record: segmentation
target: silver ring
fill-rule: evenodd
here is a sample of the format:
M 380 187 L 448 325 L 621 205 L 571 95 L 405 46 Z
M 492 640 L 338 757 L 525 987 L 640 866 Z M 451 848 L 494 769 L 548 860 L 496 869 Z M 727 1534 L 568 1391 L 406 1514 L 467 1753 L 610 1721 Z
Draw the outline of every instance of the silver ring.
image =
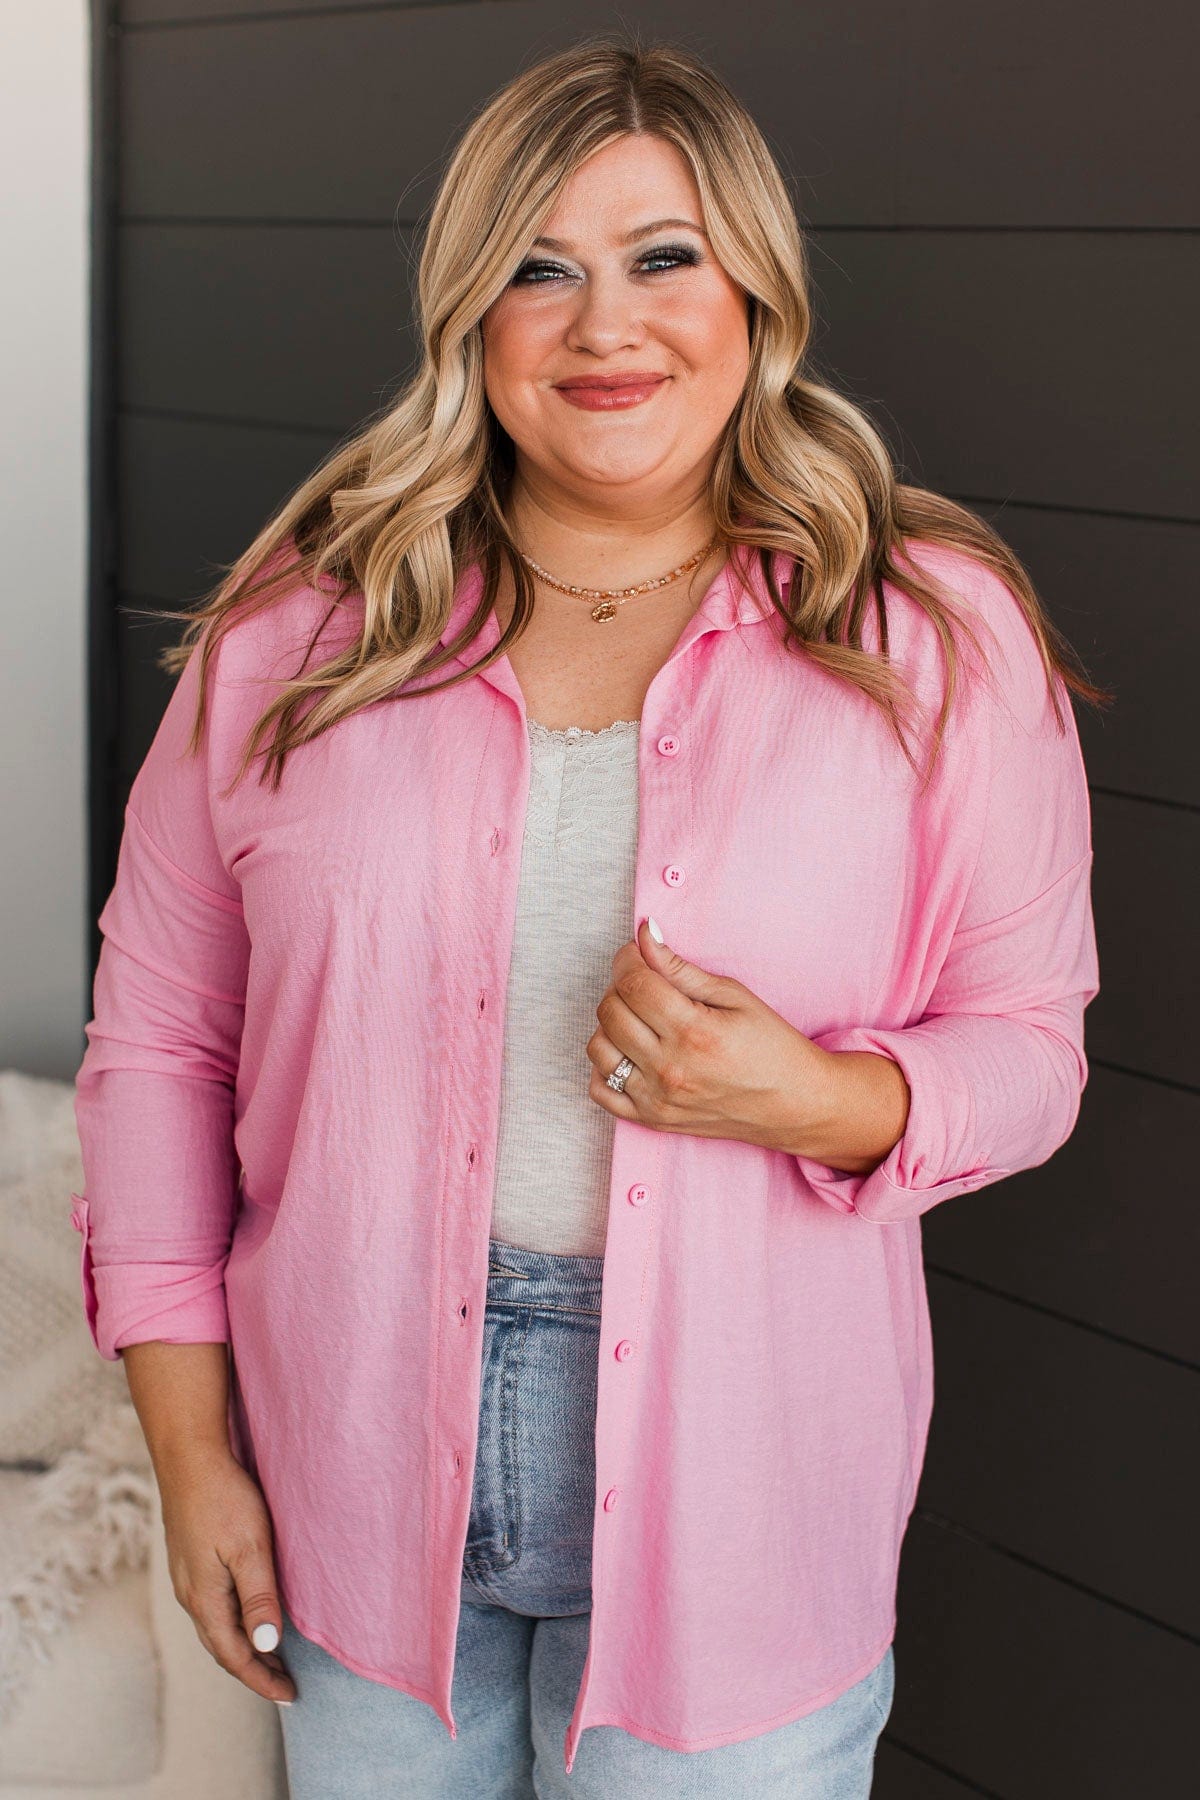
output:
M 624 1056 L 613 1072 L 610 1073 L 606 1079 L 606 1085 L 619 1092 L 624 1092 L 625 1082 L 635 1065 L 628 1056 Z

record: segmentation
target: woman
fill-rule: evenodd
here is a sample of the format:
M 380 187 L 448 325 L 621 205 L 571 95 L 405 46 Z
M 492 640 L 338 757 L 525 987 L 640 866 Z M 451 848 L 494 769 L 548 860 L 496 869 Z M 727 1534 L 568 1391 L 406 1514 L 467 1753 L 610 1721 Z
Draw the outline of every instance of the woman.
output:
M 1087 787 L 1067 688 L 1095 700 L 1013 554 L 984 522 L 939 496 L 899 484 L 869 420 L 803 369 L 810 317 L 802 237 L 764 140 L 727 88 L 688 54 L 597 39 L 548 58 L 498 93 L 457 146 L 432 213 L 419 272 L 425 360 L 403 395 L 297 491 L 200 608 L 172 661 L 181 676 L 131 793 L 76 1099 L 88 1194 L 74 1197 L 88 1316 L 101 1355 L 122 1356 L 159 1475 L 175 1591 L 212 1655 L 281 1713 L 294 1796 L 456 1795 L 865 1795 L 892 1695 L 896 1573 L 933 1402 L 919 1219 L 934 1204 L 1044 1161 L 1071 1134 L 1086 1076 L 1082 1013 L 1097 990 Z

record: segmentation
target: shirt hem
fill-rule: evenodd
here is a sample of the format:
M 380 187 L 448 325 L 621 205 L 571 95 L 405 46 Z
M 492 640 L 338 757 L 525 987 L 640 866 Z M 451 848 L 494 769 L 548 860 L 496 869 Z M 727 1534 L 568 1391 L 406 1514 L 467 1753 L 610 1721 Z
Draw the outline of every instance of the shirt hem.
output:
M 579 1737 L 586 1729 L 600 1725 L 614 1725 L 643 1740 L 662 1747 L 682 1751 L 701 1751 L 742 1741 L 799 1719 L 834 1701 L 875 1669 L 894 1640 L 896 1627 L 894 1621 L 887 1636 L 854 1671 L 830 1684 L 815 1696 L 791 1706 L 780 1713 L 754 1723 L 696 1737 L 680 1738 L 641 1724 L 620 1713 L 608 1712 L 591 1716 L 581 1723 Z
M 290 1620 L 300 1634 L 326 1651 L 354 1673 L 405 1693 L 430 1705 L 453 1737 L 457 1735 L 444 1713 L 436 1694 L 422 1684 L 409 1678 L 389 1674 L 347 1653 L 327 1636 L 311 1627 L 293 1608 L 290 1602 L 285 1601 L 285 1608 Z

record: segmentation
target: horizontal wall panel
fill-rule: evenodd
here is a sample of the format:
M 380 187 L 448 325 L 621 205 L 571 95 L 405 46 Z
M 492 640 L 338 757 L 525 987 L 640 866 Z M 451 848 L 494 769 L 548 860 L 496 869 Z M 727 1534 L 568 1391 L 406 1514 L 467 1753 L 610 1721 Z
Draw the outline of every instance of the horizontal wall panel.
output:
M 798 199 L 805 214 L 817 223 L 1026 227 L 1194 226 L 1200 216 L 1200 169 L 1191 139 L 1197 16 L 1187 0 L 1154 0 L 1145 12 L 1106 0 L 1082 13 L 1074 0 L 1007 0 L 1003 7 L 965 9 L 954 0 L 928 0 L 907 9 L 855 2 L 773 10 L 768 30 L 746 30 L 746 14 L 709 2 L 698 14 L 718 66 L 749 105 L 761 128 L 802 178 Z M 857 84 L 865 70 L 871 109 L 866 118 Z M 880 95 L 877 58 L 882 49 L 890 60 Z
M 333 449 L 336 440 L 327 433 L 243 428 L 193 421 L 127 415 L 119 421 L 121 512 L 117 585 L 123 597 L 147 599 L 153 604 L 191 602 L 209 590 L 223 572 L 218 565 L 238 558 L 287 496 L 300 486 Z
M 966 504 L 990 522 L 1024 562 L 1051 617 L 1077 651 L 1091 680 L 1114 691 L 1113 704 L 1099 709 L 1077 699 L 1074 708 L 1090 784 L 1139 796 L 1200 807 L 1200 758 L 1197 754 L 1191 672 L 1200 662 L 1200 609 L 1180 601 L 1193 590 L 1200 549 L 1200 527 L 1044 510 L 1018 504 Z
M 1075 1133 L 1045 1164 L 937 1205 L 922 1217 L 926 1267 L 956 1274 L 1109 1333 L 1134 1345 L 1200 1367 L 1200 1310 L 1196 1303 L 1196 1270 L 1200 1265 L 1200 1212 L 1193 1169 L 1196 1142 L 1200 1141 L 1200 1096 L 1092 1064 Z
M 588 0 L 511 0 L 507 3 L 351 12 L 329 17 L 240 20 L 188 30 L 128 32 L 120 50 L 126 136 L 121 212 L 178 216 L 361 218 L 418 218 L 433 198 L 441 168 L 474 110 L 531 62 L 594 31 L 635 25 L 645 39 L 665 39 L 698 50 L 748 103 L 796 186 L 798 208 L 842 220 L 892 218 L 898 84 L 911 18 L 885 8 L 856 17 L 831 0 L 770 19 L 771 51 L 762 34 L 713 0 L 660 0 L 630 13 Z M 353 94 L 353 131 L 347 131 L 344 96 Z M 792 65 L 779 79 L 781 49 Z
M 185 620 L 152 620 L 132 615 L 129 610 L 155 603 L 142 596 L 121 595 L 118 602 L 119 620 L 116 654 L 117 679 L 121 698 L 117 747 L 117 771 L 122 779 L 131 780 L 145 757 L 176 680 L 159 667 L 157 658 L 164 649 L 181 641 Z
M 1194 152 L 1195 54 L 1200 44 L 1192 0 L 1155 0 L 1133 7 L 1120 0 L 1094 0 L 1082 10 L 1075 0 L 1005 0 L 1005 6 L 965 9 L 954 0 L 925 0 L 904 15 L 911 37 L 898 99 L 902 122 L 896 176 L 897 216 L 917 223 L 1070 226 L 1194 227 L 1200 220 L 1200 161 Z
M 1194 11 L 1179 0 L 1133 9 L 1106 0 L 1081 30 L 1079 8 L 1065 0 L 1018 0 L 1000 12 L 965 15 L 948 0 L 905 10 L 821 0 L 802 9 L 773 9 L 749 31 L 745 15 L 710 0 L 657 0 L 636 10 L 578 0 L 414 7 L 288 7 L 233 0 L 128 0 L 121 59 L 127 141 L 124 207 L 138 211 L 232 214 L 308 212 L 308 216 L 389 215 L 408 182 L 411 201 L 426 205 L 442 157 L 474 107 L 537 57 L 595 30 L 629 27 L 697 49 L 746 102 L 795 185 L 801 213 L 819 223 L 1002 226 L 1190 226 L 1200 214 L 1200 177 L 1188 127 L 1193 108 Z M 201 20 L 196 29 L 149 30 L 147 21 Z M 354 131 L 345 132 L 341 96 L 354 95 Z M 287 148 L 292 162 L 262 153 L 270 142 Z M 221 120 L 224 142 L 213 143 L 212 118 Z
M 887 1731 L 898 1747 L 908 1745 L 957 1775 L 1006 1800 L 1127 1800 L 1131 1795 L 1184 1796 L 1195 1780 L 1194 1714 L 1200 1650 L 1169 1632 L 957 1533 L 913 1517 L 901 1557 L 895 1700 Z
M 120 312 L 120 405 L 327 430 L 335 437 L 360 423 L 415 371 L 418 347 L 410 329 L 415 276 L 410 235 L 386 225 L 358 229 L 129 225 L 119 229 Z
M 122 38 L 120 71 L 123 120 L 119 207 L 123 215 L 363 219 L 378 223 L 420 216 L 432 200 L 445 158 L 467 120 L 494 87 L 516 73 L 529 52 L 534 8 L 481 1 L 476 4 L 371 9 L 206 24 L 202 29 L 128 32 Z M 561 42 L 579 35 L 564 13 L 556 28 Z
M 1200 1036 L 1195 1027 L 1200 1008 L 1200 846 L 1200 814 L 1104 793 L 1092 794 L 1094 859 L 1092 887 L 1100 966 L 1100 991 L 1084 1016 L 1088 1056 L 1195 1090 L 1200 1089 Z M 1195 1179 L 1193 1171 L 1154 1165 L 1155 1182 Z
M 1193 1553 L 1195 1498 L 1200 1479 L 1200 1436 L 1178 1426 L 1200 1413 L 1200 1373 L 944 1276 L 927 1274 L 936 1363 L 935 1407 L 918 1504 L 1177 1631 L 1200 1635 L 1200 1559 Z
M 130 415 L 121 420 L 119 433 L 121 517 L 119 534 L 118 599 L 121 608 L 194 604 L 221 579 L 220 564 L 234 561 L 284 500 L 326 456 L 334 440 L 321 434 L 250 429 Z M 171 679 L 154 665 L 160 647 L 179 638 L 181 625 L 140 618 L 125 610 L 118 615 L 118 769 L 129 776 L 140 763 L 170 693 Z
M 147 26 L 224 23 L 232 17 L 250 21 L 263 16 L 361 11 L 373 5 L 376 10 L 396 10 L 458 4 L 462 0 L 391 0 L 390 7 L 387 0 L 118 0 L 118 13 L 123 24 Z M 509 0 L 482 0 L 483 3 L 504 4 Z M 481 0 L 469 0 L 477 5 Z
M 877 1746 L 870 1800 L 976 1800 L 981 1791 L 976 1785 L 966 1783 L 931 1766 L 929 1762 L 894 1745 L 886 1729 Z
M 834 385 L 865 405 L 918 484 L 967 494 L 1186 519 L 1200 518 L 1200 466 L 1192 421 L 1200 412 L 1200 365 L 1189 320 L 1200 314 L 1200 240 L 1196 236 L 1137 234 L 816 232 L 813 266 L 819 316 L 812 347 Z

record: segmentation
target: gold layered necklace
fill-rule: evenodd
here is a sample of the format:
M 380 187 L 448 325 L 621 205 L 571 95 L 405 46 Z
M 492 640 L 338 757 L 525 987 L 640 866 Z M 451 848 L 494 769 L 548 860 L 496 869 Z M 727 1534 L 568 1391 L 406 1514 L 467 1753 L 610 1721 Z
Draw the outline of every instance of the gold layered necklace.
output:
M 630 587 L 615 589 L 594 589 L 574 584 L 564 583 L 552 575 L 523 551 L 519 551 L 523 561 L 548 585 L 560 592 L 594 602 L 590 609 L 591 618 L 597 622 L 605 622 L 615 617 L 619 606 L 629 599 L 667 585 L 698 566 L 720 541 L 715 535 L 701 550 L 669 572 Z

